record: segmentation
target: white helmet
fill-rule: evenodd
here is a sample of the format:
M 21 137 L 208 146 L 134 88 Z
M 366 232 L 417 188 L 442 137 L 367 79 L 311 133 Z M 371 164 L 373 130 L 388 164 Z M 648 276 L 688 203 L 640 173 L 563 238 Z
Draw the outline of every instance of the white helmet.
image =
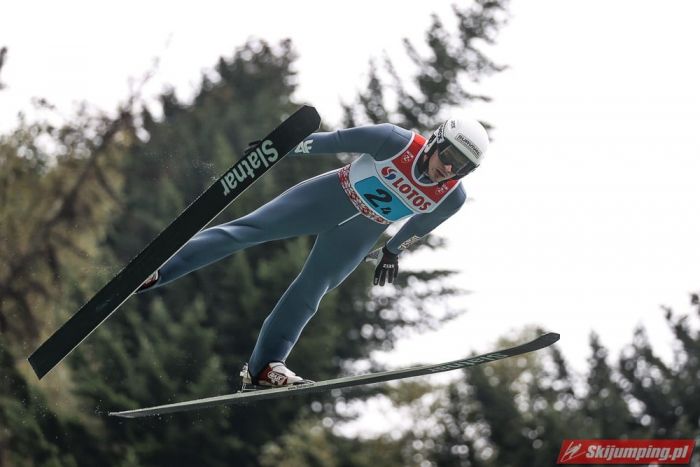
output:
M 426 144 L 424 151 L 426 155 L 430 155 L 437 144 L 438 156 L 443 163 L 451 165 L 456 178 L 462 178 L 479 166 L 489 145 L 489 140 L 486 130 L 476 119 L 467 119 L 463 120 L 449 119 L 437 128 Z

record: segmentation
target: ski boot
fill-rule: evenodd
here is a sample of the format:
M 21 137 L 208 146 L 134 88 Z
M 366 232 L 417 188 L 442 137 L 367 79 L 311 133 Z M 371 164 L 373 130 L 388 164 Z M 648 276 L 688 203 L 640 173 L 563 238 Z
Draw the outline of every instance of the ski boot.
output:
M 144 291 L 150 288 L 157 283 L 160 277 L 159 271 L 157 270 L 149 276 L 136 291 L 136 293 L 139 293 Z
M 240 373 L 242 380 L 242 385 L 241 392 L 260 390 L 293 385 L 309 384 L 315 382 L 300 377 L 286 367 L 284 363 L 280 362 L 272 362 L 265 366 L 256 379 L 252 377 L 248 369 L 248 363 L 244 364 L 243 368 Z

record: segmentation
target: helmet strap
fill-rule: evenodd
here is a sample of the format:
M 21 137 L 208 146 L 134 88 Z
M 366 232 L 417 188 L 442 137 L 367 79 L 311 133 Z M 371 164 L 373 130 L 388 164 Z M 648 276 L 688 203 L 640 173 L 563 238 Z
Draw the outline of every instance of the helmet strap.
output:
M 427 174 L 428 165 L 429 159 L 429 152 L 436 146 L 430 143 L 433 141 L 434 137 L 431 137 L 426 143 L 419 154 L 419 159 L 416 167 L 418 171 L 418 173 L 423 174 Z

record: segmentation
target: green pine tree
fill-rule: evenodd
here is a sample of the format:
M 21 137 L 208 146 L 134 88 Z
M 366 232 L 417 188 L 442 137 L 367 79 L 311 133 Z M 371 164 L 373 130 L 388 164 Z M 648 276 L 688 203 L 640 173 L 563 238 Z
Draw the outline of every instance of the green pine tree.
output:
M 619 365 L 624 381 L 627 393 L 642 404 L 644 408 L 639 420 L 651 437 L 664 438 L 682 438 L 695 437 L 700 429 L 700 404 L 696 395 L 700 370 L 700 332 L 690 323 L 691 315 L 676 316 L 670 308 L 664 308 L 666 319 L 675 339 L 674 358 L 671 363 L 664 362 L 653 350 L 643 329 L 638 329 L 635 334 L 633 343 L 620 358 Z M 700 301 L 697 294 L 691 294 L 691 303 L 696 315 L 700 316 Z
M 633 433 L 636 429 L 634 418 L 630 411 L 628 404 L 624 399 L 625 393 L 620 384 L 619 375 L 607 363 L 608 352 L 601 344 L 597 335 L 593 334 L 590 340 L 590 345 L 592 352 L 590 360 L 590 372 L 587 379 L 588 396 L 584 400 L 583 410 L 586 416 L 585 425 L 585 431 L 590 437 L 606 439 L 615 437 L 622 433 Z

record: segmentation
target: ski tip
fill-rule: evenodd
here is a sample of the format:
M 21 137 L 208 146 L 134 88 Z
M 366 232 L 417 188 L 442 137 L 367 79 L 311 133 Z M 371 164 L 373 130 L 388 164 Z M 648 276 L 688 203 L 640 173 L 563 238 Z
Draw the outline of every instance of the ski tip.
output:
M 558 333 L 553 332 L 549 332 L 539 337 L 538 340 L 540 340 L 546 342 L 546 345 L 551 345 L 558 341 L 560 338 L 560 334 Z
M 302 105 L 297 111 L 296 113 L 305 114 L 305 117 L 312 120 L 320 125 L 321 118 L 316 108 L 310 105 Z

